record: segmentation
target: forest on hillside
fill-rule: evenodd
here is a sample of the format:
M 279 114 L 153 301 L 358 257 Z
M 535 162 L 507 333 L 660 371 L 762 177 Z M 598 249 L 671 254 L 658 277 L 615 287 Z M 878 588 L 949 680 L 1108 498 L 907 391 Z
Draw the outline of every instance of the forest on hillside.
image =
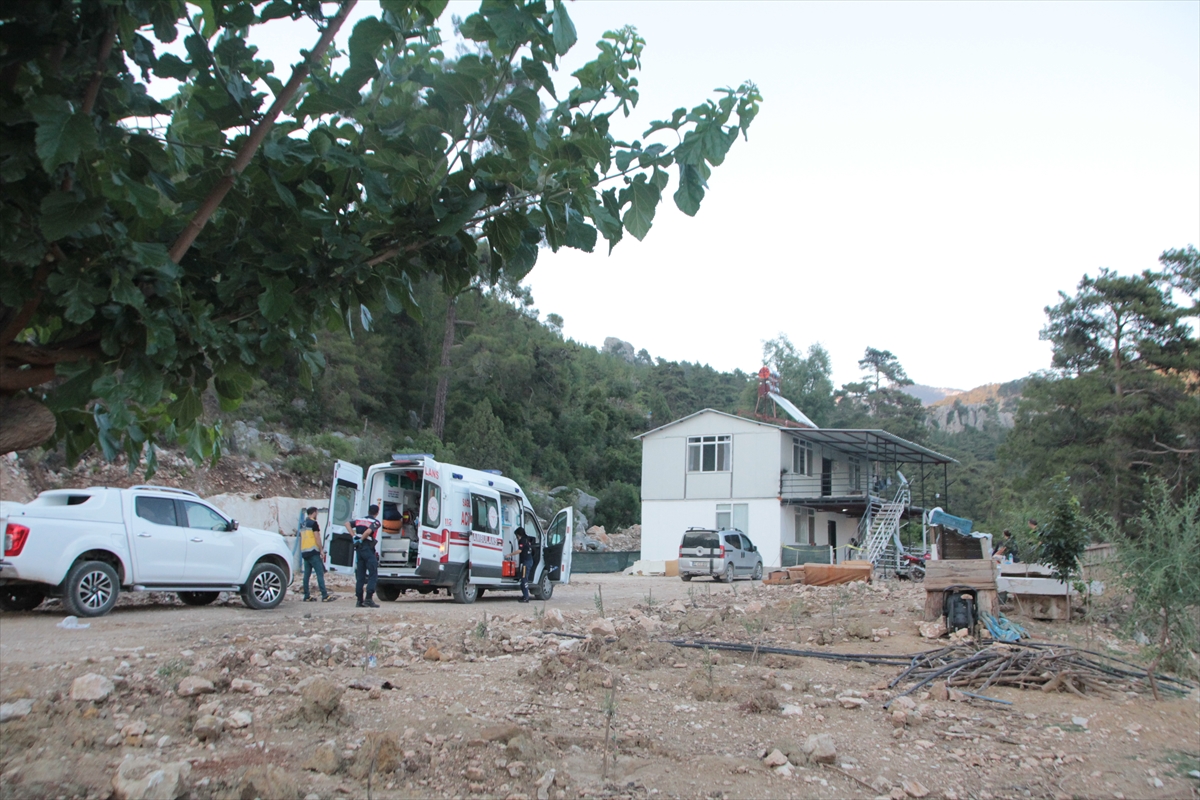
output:
M 265 368 L 237 411 L 223 415 L 225 427 L 237 419 L 260 420 L 332 454 L 371 463 L 403 451 L 431 452 L 441 458 L 503 471 L 534 487 L 574 486 L 600 497 L 595 522 L 612 527 L 638 521 L 641 445 L 633 436 L 705 407 L 731 412 L 754 410 L 757 382 L 752 372 L 722 372 L 700 363 L 672 362 L 621 346 L 596 349 L 564 336 L 567 321 L 551 313 L 543 322 L 527 289 L 517 284 L 480 285 L 449 298 L 435 279 L 414 288 L 420 312 L 380 313 L 350 334 L 339 328 L 317 335 L 325 366 L 313 377 L 299 357 Z M 762 361 L 780 374 L 780 390 L 821 427 L 880 428 L 952 456 L 948 511 L 974 519 L 982 530 L 1023 529 L 1021 521 L 1045 508 L 1059 479 L 1066 479 L 1085 512 L 1119 527 L 1138 513 L 1153 481 L 1161 481 L 1176 498 L 1194 491 L 1200 475 L 1200 399 L 1196 393 L 1200 368 L 1195 331 L 1200 254 L 1192 247 L 1163 254 L 1161 271 L 1126 277 L 1104 270 L 1048 309 L 1044 337 L 1053 344 L 1054 362 L 1044 371 L 999 389 L 1000 397 L 986 400 L 981 424 L 954 433 L 935 427 L 922 403 L 902 390 L 910 381 L 900 361 L 886 349 L 867 348 L 860 380 L 834 387 L 828 354 L 819 343 L 797 346 L 785 332 L 764 344 Z M 311 453 L 287 459 L 291 470 L 324 475 L 328 459 Z M 987 410 L 1002 401 L 1017 408 L 1011 430 Z M 444 428 L 437 436 L 439 381 L 444 381 Z

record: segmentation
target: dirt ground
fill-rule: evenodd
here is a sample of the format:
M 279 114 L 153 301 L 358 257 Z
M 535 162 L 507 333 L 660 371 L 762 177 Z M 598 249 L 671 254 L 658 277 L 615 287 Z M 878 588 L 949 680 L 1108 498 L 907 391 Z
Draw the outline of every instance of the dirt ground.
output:
M 332 577 L 339 601 L 301 603 L 297 585 L 274 611 L 256 612 L 225 596 L 212 607 L 183 607 L 170 595 L 125 596 L 116 610 L 82 630 L 58 629 L 63 612 L 53 600 L 34 612 L 0 614 L 0 701 L 27 712 L 0 724 L 0 796 L 110 798 L 117 767 L 130 755 L 188 767 L 177 788 L 192 798 L 484 797 L 567 798 L 583 797 L 840 798 L 1175 798 L 1200 796 L 1190 770 L 1200 769 L 1200 693 L 1156 701 L 1134 691 L 1107 698 L 992 687 L 987 694 L 1010 703 L 939 701 L 926 692 L 914 695 L 920 713 L 898 728 L 882 704 L 900 691 L 883 688 L 900 669 L 806 658 L 677 648 L 658 639 L 697 638 L 843 653 L 915 653 L 935 646 L 916 633 L 924 596 L 920 587 L 894 581 L 823 588 L 579 574 L 548 602 L 519 605 L 513 595 L 487 595 L 468 607 L 441 596 L 406 595 L 377 609 L 356 609 L 345 578 Z M 1086 625 L 1048 625 L 1019 620 L 1039 640 L 1085 642 Z M 103 700 L 71 700 L 73 681 L 90 673 L 113 682 Z M 807 739 L 830 733 L 837 748 L 833 764 L 809 763 L 802 750 Z M 1136 648 L 1097 624 L 1090 632 L 1092 648 L 1130 657 Z M 794 767 L 771 769 L 762 757 L 777 748 Z M 195 734 L 216 723 L 223 731 L 203 743 Z

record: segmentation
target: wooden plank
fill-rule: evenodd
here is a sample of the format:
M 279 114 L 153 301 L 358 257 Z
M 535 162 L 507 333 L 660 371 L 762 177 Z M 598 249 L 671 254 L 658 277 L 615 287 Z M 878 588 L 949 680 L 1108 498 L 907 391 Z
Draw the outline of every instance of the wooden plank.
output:
M 926 568 L 925 586 L 927 590 L 942 590 L 953 585 L 962 585 L 978 588 L 995 589 L 995 570 L 993 562 L 989 560 L 946 560 L 927 561 Z

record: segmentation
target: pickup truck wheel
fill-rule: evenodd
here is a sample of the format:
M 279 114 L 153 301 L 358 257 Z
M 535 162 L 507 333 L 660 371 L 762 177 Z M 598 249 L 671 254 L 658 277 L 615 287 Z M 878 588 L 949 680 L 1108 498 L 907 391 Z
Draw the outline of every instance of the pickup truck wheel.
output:
M 63 583 L 62 603 L 68 612 L 76 617 L 95 617 L 107 614 L 115 605 L 119 591 L 119 581 L 115 570 L 109 564 L 98 561 L 79 562 L 71 569 Z
M 468 570 L 464 569 L 459 578 L 455 583 L 451 591 L 452 596 L 455 602 L 462 604 L 471 604 L 478 598 L 478 587 L 469 581 Z
M 402 589 L 398 586 L 386 584 L 379 584 L 376 588 L 376 595 L 382 600 L 389 602 L 393 602 L 397 600 L 401 593 Z
M 544 602 L 550 600 L 553 594 L 554 589 L 554 585 L 550 580 L 546 571 L 544 571 L 541 578 L 537 584 L 533 587 L 532 592 L 534 599 Z
M 253 568 L 247 581 L 240 592 L 244 604 L 251 609 L 262 610 L 274 608 L 281 603 L 286 592 L 286 576 L 282 569 L 273 563 L 261 562 Z
M 177 593 L 178 598 L 183 604 L 191 606 L 203 606 L 211 604 L 217 599 L 220 593 L 213 591 L 184 591 Z
M 46 589 L 36 586 L 7 586 L 0 588 L 0 610 L 12 612 L 17 611 L 31 611 L 43 602 L 47 595 Z

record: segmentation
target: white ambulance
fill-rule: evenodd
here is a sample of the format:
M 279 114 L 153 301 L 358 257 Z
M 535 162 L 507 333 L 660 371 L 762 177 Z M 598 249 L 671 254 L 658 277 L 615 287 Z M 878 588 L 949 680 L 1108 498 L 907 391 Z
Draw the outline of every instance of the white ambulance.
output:
M 444 587 L 458 603 L 472 603 L 486 591 L 519 591 L 517 528 L 523 526 L 533 543 L 534 567 L 529 589 L 536 600 L 549 600 L 556 584 L 569 584 L 572 548 L 573 508 L 560 510 L 544 532 L 528 499 L 517 483 L 497 472 L 440 463 L 428 454 L 394 455 L 392 461 L 363 468 L 340 460 L 334 466 L 328 521 L 324 528 L 326 568 L 333 572 L 354 574 L 353 538 L 346 526 L 353 519 L 366 516 L 370 505 L 379 505 L 381 526 L 378 548 L 380 559 L 376 594 L 382 600 L 393 601 L 410 588 L 424 595 Z

